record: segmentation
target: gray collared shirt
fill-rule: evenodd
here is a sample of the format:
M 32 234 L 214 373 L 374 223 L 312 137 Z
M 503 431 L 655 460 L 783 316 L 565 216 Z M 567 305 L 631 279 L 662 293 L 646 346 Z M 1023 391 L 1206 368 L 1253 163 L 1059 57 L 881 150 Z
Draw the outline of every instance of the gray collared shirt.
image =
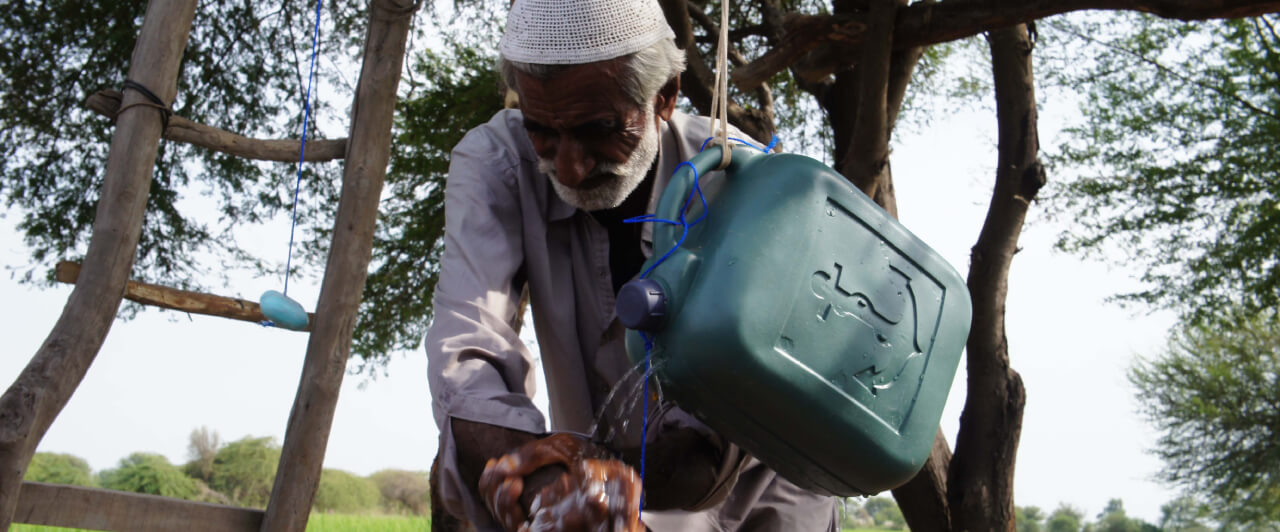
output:
M 514 329 L 521 287 L 528 283 L 533 320 L 549 394 L 551 430 L 589 432 L 610 391 L 633 368 L 623 349 L 623 328 L 616 319 L 607 230 L 590 215 L 562 201 L 536 166 L 537 158 L 523 128 L 521 112 L 507 109 L 468 133 L 454 149 L 446 189 L 446 231 L 439 281 L 434 296 L 434 320 L 425 339 L 434 417 L 441 434 L 438 468 L 440 498 L 451 512 L 465 515 L 483 530 L 491 522 L 481 503 L 472 499 L 459 478 L 450 419 L 460 418 L 532 433 L 546 432 L 546 421 L 532 402 L 537 362 Z M 648 212 L 652 212 L 676 165 L 696 154 L 709 134 L 710 122 L 677 112 L 660 126 L 660 151 Z M 605 411 L 602 424 L 614 428 L 611 447 L 637 447 L 640 436 L 639 407 L 619 415 L 617 405 L 627 401 L 615 398 Z M 738 455 L 728 443 L 690 416 L 674 408 L 650 429 L 649 440 L 660 438 L 663 426 L 693 427 L 724 448 L 726 457 Z M 726 458 L 718 487 L 731 486 L 743 460 Z M 644 224 L 641 241 L 646 255 L 651 253 L 652 224 Z M 714 188 L 721 172 L 711 172 L 700 180 Z M 706 504 L 716 503 L 725 495 L 721 489 L 707 496 Z M 639 382 L 633 371 L 628 380 Z

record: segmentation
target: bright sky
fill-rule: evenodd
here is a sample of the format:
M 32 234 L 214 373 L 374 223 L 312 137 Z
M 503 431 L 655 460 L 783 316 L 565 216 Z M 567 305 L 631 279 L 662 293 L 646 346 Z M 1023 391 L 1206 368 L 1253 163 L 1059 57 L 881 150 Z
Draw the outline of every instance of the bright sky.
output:
M 1050 250 L 1060 226 L 1042 219 L 1035 205 L 1012 268 L 1007 313 L 1007 329 L 1013 367 L 1023 375 L 1028 397 L 1016 472 L 1016 503 L 1052 511 L 1061 501 L 1076 506 L 1091 520 L 1110 498 L 1122 498 L 1130 515 L 1155 522 L 1161 506 L 1175 495 L 1150 479 L 1160 464 L 1147 452 L 1156 436 L 1140 417 L 1124 372 L 1137 354 L 1152 354 L 1162 346 L 1172 318 L 1166 314 L 1144 315 L 1104 302 L 1105 297 L 1135 286 L 1127 273 Z M 41 443 L 39 451 L 69 453 L 86 458 L 95 471 L 111 467 L 133 451 L 159 452 L 175 463 L 184 463 L 189 432 L 204 424 L 228 441 L 248 436 L 273 436 L 282 440 L 305 354 L 306 335 L 235 321 L 149 309 L 130 322 L 117 320 L 87 377 Z M 959 110 L 934 121 L 922 134 L 903 136 L 895 147 L 893 162 L 902 222 L 966 274 L 969 251 L 982 224 L 992 184 L 995 149 L 993 118 L 989 112 Z M 424 353 L 420 350 L 392 355 L 389 377 L 346 376 L 324 465 L 365 475 L 386 467 L 426 471 L 435 452 L 437 434 L 430 412 Z M 0 358 L 0 381 L 11 384 L 52 328 L 72 287 L 66 285 L 40 290 L 6 278 L 0 285 L 0 297 L 10 303 L 0 308 L 0 332 L 6 339 L 9 354 Z M 6 265 L 25 264 L 26 252 L 10 217 L 0 225 L 0 245 Z M 963 402 L 964 364 L 941 423 L 953 444 Z M 279 288 L 277 279 L 247 278 L 220 294 L 255 300 L 263 290 Z M 1053 142 L 1052 130 L 1071 109 L 1048 107 L 1043 110 L 1040 135 L 1046 147 Z M 285 249 L 288 227 L 280 224 L 256 233 L 265 249 Z M 293 280 L 290 294 L 313 310 L 319 284 Z

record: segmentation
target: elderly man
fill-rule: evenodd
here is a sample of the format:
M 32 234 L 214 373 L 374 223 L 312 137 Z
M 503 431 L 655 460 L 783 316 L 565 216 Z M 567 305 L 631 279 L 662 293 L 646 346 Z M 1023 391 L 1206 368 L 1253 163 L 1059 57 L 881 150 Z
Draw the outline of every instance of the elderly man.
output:
M 502 74 L 520 98 L 521 110 L 507 110 L 470 132 L 454 150 L 446 191 L 446 237 L 435 301 L 435 319 L 425 341 L 435 419 L 441 432 L 437 494 L 447 510 L 484 530 L 521 527 L 537 518 L 565 528 L 573 524 L 591 530 L 614 515 L 592 517 L 548 513 L 587 476 L 607 477 L 614 502 L 606 514 L 638 510 L 615 507 L 618 501 L 639 501 L 631 470 L 608 461 L 616 457 L 638 466 L 642 409 L 636 406 L 640 378 L 624 354 L 624 330 L 614 314 L 615 294 L 653 251 L 650 224 L 625 224 L 625 219 L 651 212 L 677 164 L 692 156 L 711 134 L 709 120 L 692 118 L 675 110 L 684 58 L 655 0 L 515 0 L 500 47 Z M 835 500 L 798 489 L 675 406 L 652 404 L 647 432 L 644 524 L 653 530 L 835 530 Z M 535 360 L 514 329 L 521 288 L 527 284 L 549 395 L 553 436 L 533 403 Z

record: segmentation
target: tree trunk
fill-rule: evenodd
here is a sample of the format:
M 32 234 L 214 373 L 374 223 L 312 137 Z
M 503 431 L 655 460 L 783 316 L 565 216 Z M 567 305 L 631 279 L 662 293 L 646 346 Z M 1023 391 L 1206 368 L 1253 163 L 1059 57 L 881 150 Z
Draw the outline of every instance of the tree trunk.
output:
M 39 442 L 84 377 L 99 350 L 119 308 L 136 252 L 151 178 L 162 128 L 161 113 L 137 90 L 125 92 L 124 107 L 112 139 L 92 235 L 80 278 L 52 331 L 25 369 L 0 399 L 0 530 L 6 530 L 13 519 L 23 476 Z M 180 61 L 187 42 L 196 6 L 196 0 L 166 0 L 150 2 L 130 64 L 128 78 L 151 90 L 165 102 L 173 101 Z
M 907 483 L 891 491 L 899 506 L 909 528 L 918 531 L 934 531 L 943 532 L 951 530 L 951 518 L 947 495 L 948 470 L 952 459 L 952 454 L 944 434 L 938 429 L 930 455 L 921 471 Z
M 343 185 L 330 249 L 300 383 L 289 421 L 277 475 L 262 527 L 262 531 L 304 531 L 318 485 L 341 382 L 346 370 L 357 312 L 367 276 L 382 184 L 390 155 L 391 129 L 408 33 L 417 4 L 406 0 L 372 0 L 362 69 L 353 105 L 351 128 L 344 168 Z
M 888 97 L 892 58 L 894 20 L 899 7 L 905 4 L 905 0 L 872 0 L 868 17 L 868 27 L 861 51 L 860 61 L 858 65 L 859 78 L 855 119 L 849 148 L 842 159 L 837 159 L 839 171 L 869 197 L 876 198 L 882 175 L 887 175 L 888 161 L 889 124 Z
M 1038 157 L 1037 121 L 1031 56 L 1032 46 L 1025 24 L 990 32 L 988 36 L 992 57 L 999 133 L 996 182 L 987 217 L 978 240 L 972 250 L 968 283 L 973 301 L 973 324 L 967 346 L 968 394 L 961 419 L 947 487 L 953 530 L 967 531 L 1015 530 L 1013 486 L 1015 460 L 1026 394 L 1019 374 L 1010 367 L 1005 327 L 1005 308 L 1008 274 L 1027 209 L 1047 179 Z

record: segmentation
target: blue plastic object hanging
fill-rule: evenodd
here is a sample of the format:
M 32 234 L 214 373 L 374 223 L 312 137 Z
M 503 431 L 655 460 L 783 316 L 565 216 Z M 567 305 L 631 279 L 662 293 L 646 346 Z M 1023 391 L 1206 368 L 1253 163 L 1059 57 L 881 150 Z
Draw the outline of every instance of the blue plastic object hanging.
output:
M 268 290 L 260 297 L 260 305 L 262 313 L 276 326 L 297 331 L 305 330 L 309 322 L 309 316 L 300 304 L 278 291 Z

